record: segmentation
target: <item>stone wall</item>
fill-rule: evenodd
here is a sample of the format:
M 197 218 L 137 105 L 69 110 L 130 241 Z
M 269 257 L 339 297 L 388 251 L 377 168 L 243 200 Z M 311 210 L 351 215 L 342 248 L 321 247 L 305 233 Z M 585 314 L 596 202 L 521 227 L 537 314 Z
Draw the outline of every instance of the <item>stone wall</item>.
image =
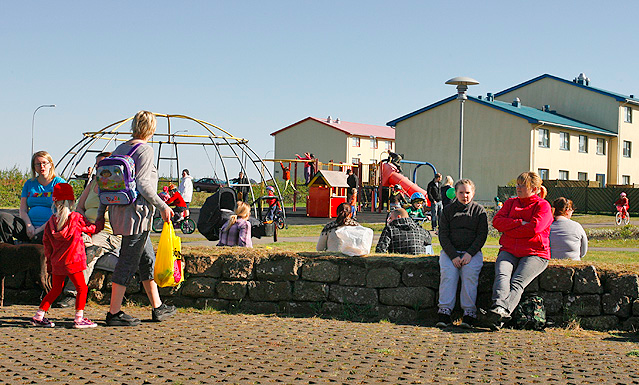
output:
M 261 313 L 297 316 L 321 316 L 370 321 L 386 319 L 393 322 L 432 325 L 435 319 L 439 280 L 439 267 L 437 257 L 350 257 L 311 253 L 268 253 L 257 250 L 222 248 L 216 255 L 210 256 L 211 251 L 186 251 L 184 255 L 186 263 L 186 280 L 179 288 L 161 288 L 161 294 L 166 300 L 177 305 L 250 313 Z M 560 263 L 553 261 L 546 271 L 533 281 L 526 290 L 527 294 L 535 293 L 544 298 L 547 313 L 557 324 L 578 319 L 582 327 L 602 330 L 639 328 L 639 279 L 637 275 L 598 270 L 593 266 L 581 263 Z M 482 270 L 479 284 L 478 307 L 489 308 L 494 274 L 494 263 L 486 262 Z M 91 299 L 100 302 L 107 301 L 110 288 L 109 273 L 95 271 L 89 285 Z M 7 280 L 8 299 L 35 298 L 19 282 L 19 277 Z M 127 297 L 144 302 L 146 297 L 141 289 L 139 280 L 134 279 L 127 289 Z

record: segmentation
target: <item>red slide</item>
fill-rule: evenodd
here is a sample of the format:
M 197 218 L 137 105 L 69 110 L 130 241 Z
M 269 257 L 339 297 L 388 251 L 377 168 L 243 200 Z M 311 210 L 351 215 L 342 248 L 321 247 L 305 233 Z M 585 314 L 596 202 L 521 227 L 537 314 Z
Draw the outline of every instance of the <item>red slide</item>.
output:
M 427 196 L 427 192 L 416 184 L 411 181 L 405 176 L 398 172 L 397 167 L 390 163 L 382 163 L 382 186 L 392 186 L 398 184 L 401 186 L 408 195 L 409 199 L 413 193 L 418 192 L 422 193 L 426 199 L 425 206 L 431 206 Z

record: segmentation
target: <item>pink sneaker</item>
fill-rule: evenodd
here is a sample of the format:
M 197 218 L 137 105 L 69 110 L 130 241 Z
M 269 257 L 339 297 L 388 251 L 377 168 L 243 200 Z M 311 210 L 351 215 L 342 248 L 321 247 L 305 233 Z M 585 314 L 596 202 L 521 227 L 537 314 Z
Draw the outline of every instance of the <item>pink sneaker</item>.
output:
M 54 323 L 50 321 L 46 318 L 41 319 L 43 320 L 37 320 L 35 317 L 30 320 L 30 324 L 37 327 L 51 327 L 51 328 L 55 326 L 55 323 Z
M 92 328 L 97 327 L 97 324 L 87 318 L 85 318 L 80 321 L 74 321 L 74 328 L 81 329 L 88 328 Z

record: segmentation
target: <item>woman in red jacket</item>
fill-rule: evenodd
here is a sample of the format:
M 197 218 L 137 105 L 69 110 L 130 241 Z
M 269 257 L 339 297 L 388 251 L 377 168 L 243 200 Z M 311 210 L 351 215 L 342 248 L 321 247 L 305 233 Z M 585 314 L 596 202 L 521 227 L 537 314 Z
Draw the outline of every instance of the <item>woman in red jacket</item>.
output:
M 62 292 L 67 275 L 75 286 L 77 291 L 75 307 L 77 312 L 74 321 L 74 328 L 92 328 L 98 325 L 83 316 L 88 292 L 83 273 L 87 267 L 84 243 L 82 233 L 92 234 L 96 232 L 96 226 L 89 223 L 80 213 L 72 211 L 75 201 L 74 194 L 72 186 L 66 183 L 59 183 L 54 186 L 52 197 L 56 212 L 47 222 L 44 229 L 43 242 L 46 259 L 47 270 L 52 276 L 52 288 L 43 299 L 37 312 L 31 320 L 32 326 L 49 327 L 56 325 L 44 317 L 53 302 Z
M 553 220 L 550 204 L 538 195 L 542 190 L 542 180 L 536 172 L 524 172 L 517 178 L 516 197 L 507 200 L 493 219 L 493 226 L 502 233 L 499 241 L 501 246 L 495 265 L 495 278 L 492 297 L 493 305 L 487 315 L 489 326 L 494 330 L 500 329 L 504 321 L 508 320 L 519 303 L 522 294 L 526 286 L 536 277 L 546 269 L 550 255 L 550 245 L 549 240 L 550 226 Z

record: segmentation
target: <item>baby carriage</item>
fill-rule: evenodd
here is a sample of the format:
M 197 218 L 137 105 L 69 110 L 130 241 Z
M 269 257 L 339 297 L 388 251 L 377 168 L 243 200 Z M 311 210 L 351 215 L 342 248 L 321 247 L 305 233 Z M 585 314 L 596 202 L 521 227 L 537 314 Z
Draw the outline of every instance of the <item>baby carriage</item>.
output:
M 220 230 L 223 225 L 234 213 L 237 206 L 237 195 L 234 189 L 227 187 L 221 187 L 220 189 L 207 198 L 200 211 L 197 227 L 201 234 L 211 241 L 215 241 L 219 240 Z M 268 234 L 264 224 L 258 219 L 252 217 L 248 219 L 251 224 L 251 233 L 252 237 L 260 238 Z

